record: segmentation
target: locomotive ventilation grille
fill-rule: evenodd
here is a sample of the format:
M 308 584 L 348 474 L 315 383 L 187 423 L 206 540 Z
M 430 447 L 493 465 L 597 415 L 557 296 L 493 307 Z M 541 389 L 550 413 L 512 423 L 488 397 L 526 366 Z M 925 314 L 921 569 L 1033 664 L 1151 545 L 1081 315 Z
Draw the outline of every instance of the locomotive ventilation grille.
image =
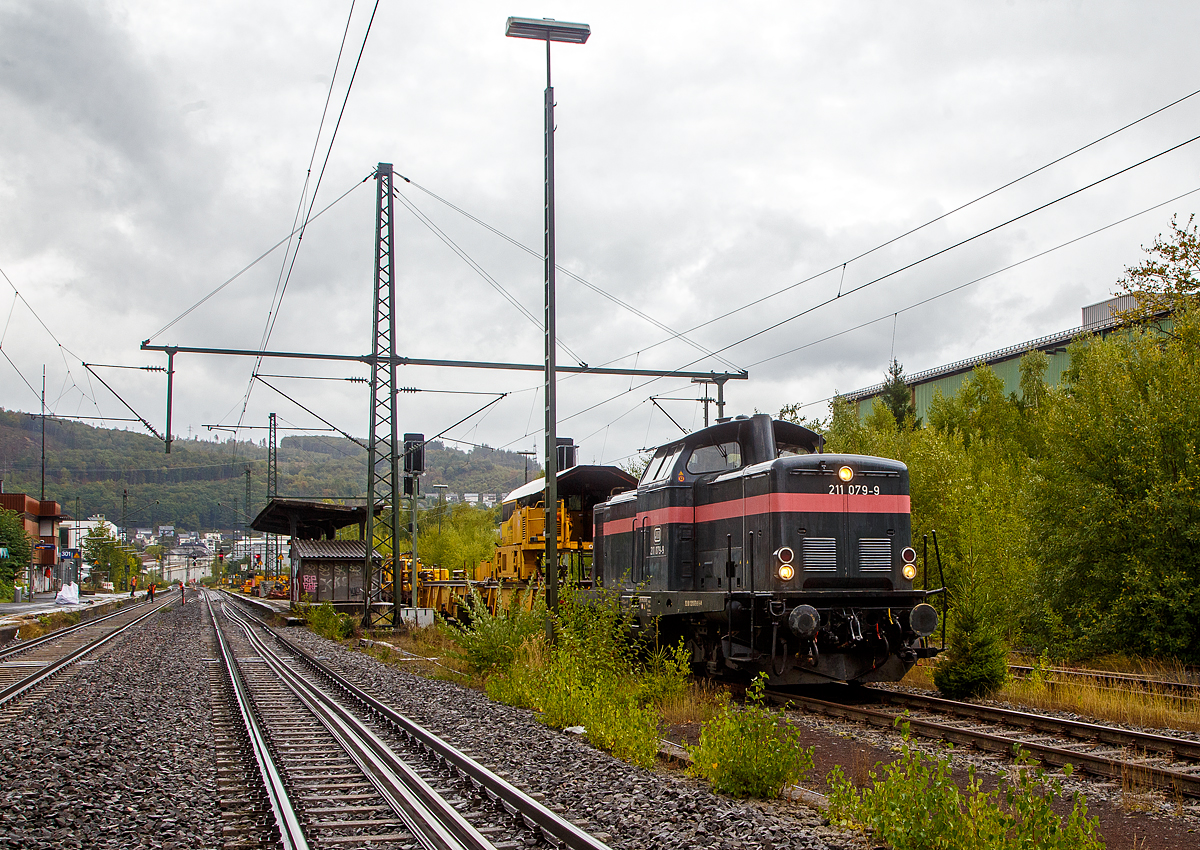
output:
M 890 572 L 892 568 L 892 542 L 890 538 L 861 538 L 859 542 L 859 567 L 861 572 Z
M 806 572 L 835 572 L 837 567 L 836 538 L 805 538 L 803 542 L 803 564 Z

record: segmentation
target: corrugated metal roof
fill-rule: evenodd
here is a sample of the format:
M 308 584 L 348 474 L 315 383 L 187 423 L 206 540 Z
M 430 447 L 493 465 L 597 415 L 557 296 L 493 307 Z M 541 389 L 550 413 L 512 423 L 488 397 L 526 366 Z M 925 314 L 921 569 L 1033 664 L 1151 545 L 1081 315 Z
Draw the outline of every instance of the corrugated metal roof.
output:
M 1120 319 L 1118 312 L 1133 309 L 1136 305 L 1136 297 L 1127 295 L 1114 298 L 1082 308 L 1084 325 L 931 369 L 904 376 L 906 386 L 911 387 L 949 375 L 973 371 L 976 366 L 985 365 L 993 366 L 997 363 L 1016 358 L 1031 350 L 1039 350 L 1049 353 L 1066 347 L 1077 337 L 1087 334 L 1104 334 L 1119 325 Z M 843 399 L 853 402 L 865 400 L 881 395 L 885 385 L 881 383 L 841 395 Z
M 365 541 L 359 540 L 295 540 L 292 544 L 294 557 L 301 559 L 317 559 L 364 560 L 366 548 Z M 378 552 L 373 552 L 376 558 L 380 557 Z

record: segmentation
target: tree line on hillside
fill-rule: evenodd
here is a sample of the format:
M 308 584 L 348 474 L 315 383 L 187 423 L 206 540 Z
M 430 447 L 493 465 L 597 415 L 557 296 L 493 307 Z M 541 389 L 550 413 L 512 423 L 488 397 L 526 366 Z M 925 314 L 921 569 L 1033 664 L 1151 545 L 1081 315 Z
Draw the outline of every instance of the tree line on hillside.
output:
M 1119 281 L 1125 293 L 1137 296 L 1137 307 L 1122 317 L 1122 329 L 1106 336 L 1083 335 L 1069 346 L 1070 366 L 1057 388 L 1044 381 L 1049 358 L 1037 351 L 1020 360 L 1020 392 L 1005 393 L 1003 382 L 986 366 L 977 367 L 952 398 L 936 393 L 923 428 L 916 422 L 907 391 L 884 394 L 861 421 L 848 403 L 836 399 L 827 421 L 805 422 L 827 435 L 827 450 L 894 457 L 909 465 L 914 545 L 936 529 L 950 589 L 952 625 L 956 607 L 976 624 L 1015 645 L 1058 658 L 1082 659 L 1120 653 L 1200 664 L 1200 522 L 1200 310 L 1200 239 L 1192 220 L 1182 227 L 1173 219 L 1171 233 L 1147 249 L 1150 257 Z M 899 364 L 893 364 L 888 383 L 904 385 Z M 795 407 L 780 412 L 795 418 Z
M 184 530 L 243 528 L 266 504 L 266 445 L 249 441 L 176 440 L 167 456 L 160 441 L 150 436 L 129 431 L 101 428 L 64 420 L 46 420 L 46 497 L 60 502 L 67 513 L 85 518 L 98 513 L 119 524 L 125 495 L 127 525 L 134 527 L 173 525 Z M 324 435 L 283 436 L 278 447 L 279 495 L 287 497 L 348 501 L 365 498 L 365 449 L 348 439 Z M 433 493 L 432 485 L 446 483 L 453 492 L 506 493 L 525 481 L 527 458 L 515 452 L 476 446 L 465 452 L 433 440 L 426 449 L 427 474 L 421 479 L 424 492 Z M 4 487 L 10 492 L 40 493 L 41 417 L 15 411 L 0 411 L 0 454 L 5 462 Z M 246 505 L 246 468 L 250 468 L 250 505 Z M 541 473 L 537 463 L 528 463 L 530 477 Z

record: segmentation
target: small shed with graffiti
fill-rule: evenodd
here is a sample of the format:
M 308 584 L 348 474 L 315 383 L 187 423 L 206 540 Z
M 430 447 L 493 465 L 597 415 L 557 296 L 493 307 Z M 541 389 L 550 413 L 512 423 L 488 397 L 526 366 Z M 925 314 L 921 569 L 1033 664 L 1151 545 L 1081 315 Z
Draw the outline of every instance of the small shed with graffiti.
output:
M 289 551 L 291 566 L 290 596 L 293 602 L 331 603 L 337 608 L 348 611 L 361 607 L 363 603 L 364 567 L 366 556 L 366 544 L 363 539 L 367 516 L 367 506 L 349 506 L 304 500 L 275 498 L 261 511 L 252 523 L 252 528 L 263 532 L 290 536 Z M 337 530 L 353 525 L 359 526 L 359 540 L 335 539 Z M 380 567 L 382 560 L 378 552 L 372 551 L 376 570 Z
M 315 603 L 331 602 L 335 608 L 348 609 L 361 608 L 363 601 L 363 580 L 366 546 L 363 540 L 301 540 L 293 539 L 290 546 L 290 554 L 293 567 L 292 602 L 307 601 Z M 377 551 L 373 553 L 377 570 L 381 559 Z

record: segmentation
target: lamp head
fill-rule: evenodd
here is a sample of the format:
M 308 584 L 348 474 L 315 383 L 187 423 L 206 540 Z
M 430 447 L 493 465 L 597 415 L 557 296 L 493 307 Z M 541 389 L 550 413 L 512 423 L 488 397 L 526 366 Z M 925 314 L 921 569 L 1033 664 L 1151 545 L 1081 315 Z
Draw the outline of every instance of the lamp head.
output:
M 557 21 L 553 19 L 543 19 L 508 17 L 506 28 L 506 36 L 539 40 L 581 44 L 585 43 L 590 35 L 590 27 L 586 24 Z

